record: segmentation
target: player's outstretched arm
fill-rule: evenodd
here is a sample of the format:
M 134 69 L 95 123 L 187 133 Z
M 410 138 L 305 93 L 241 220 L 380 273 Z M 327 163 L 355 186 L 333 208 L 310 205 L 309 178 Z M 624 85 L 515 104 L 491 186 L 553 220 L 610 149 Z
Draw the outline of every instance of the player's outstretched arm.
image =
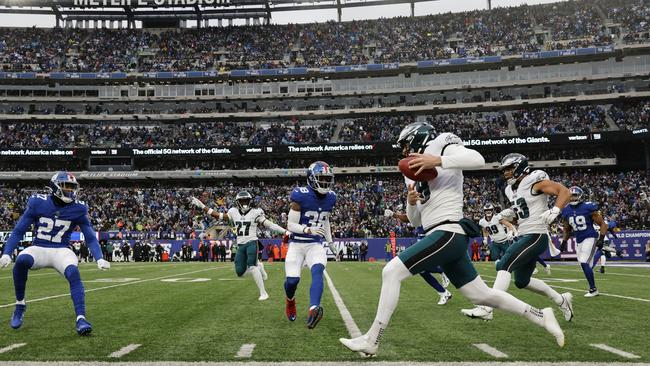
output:
M 567 205 L 570 200 L 571 196 L 570 190 L 563 185 L 557 182 L 545 179 L 535 183 L 532 187 L 533 192 L 542 193 L 551 196 L 556 196 L 556 202 L 554 207 L 539 215 L 546 224 L 551 224 L 560 213 L 563 208 Z
M 36 218 L 34 211 L 31 207 L 31 201 L 28 201 L 27 207 L 5 244 L 0 261 L 0 267 L 3 268 L 11 263 L 11 254 L 12 254 L 27 231 L 32 225 Z
M 291 232 L 277 224 L 273 222 L 264 216 L 260 216 L 259 223 L 268 229 L 276 233 L 285 235 L 289 235 L 292 233 Z
M 560 251 L 564 252 L 565 251 L 567 250 L 567 246 L 568 240 L 572 231 L 571 227 L 566 220 L 562 219 L 563 231 L 563 239 L 560 246 Z
M 99 269 L 105 270 L 110 268 L 110 263 L 103 258 L 102 251 L 98 241 L 96 237 L 96 233 L 93 228 L 88 218 L 84 215 L 83 221 L 79 224 L 79 227 L 84 236 L 87 245 L 93 256 L 97 262 L 97 265 Z
M 394 218 L 402 222 L 403 223 L 409 223 L 409 220 L 407 214 L 398 212 L 395 212 L 389 209 L 385 209 L 384 213 L 384 217 L 390 218 Z
M 223 213 L 219 212 L 216 211 L 211 208 L 209 208 L 198 199 L 194 197 L 191 197 L 191 199 L 190 204 L 200 209 L 205 212 L 209 215 L 221 221 L 229 221 L 229 218 L 227 213 Z
M 595 224 L 599 225 L 599 237 L 596 243 L 598 247 L 602 248 L 608 229 L 608 225 L 605 222 L 600 211 L 597 210 L 592 213 L 592 218 Z
M 300 224 L 301 208 L 299 203 L 295 202 L 291 202 L 290 206 L 290 210 L 288 216 L 288 224 L 287 228 L 290 232 L 298 234 L 318 235 L 324 237 L 326 233 L 322 227 L 309 227 L 305 225 Z

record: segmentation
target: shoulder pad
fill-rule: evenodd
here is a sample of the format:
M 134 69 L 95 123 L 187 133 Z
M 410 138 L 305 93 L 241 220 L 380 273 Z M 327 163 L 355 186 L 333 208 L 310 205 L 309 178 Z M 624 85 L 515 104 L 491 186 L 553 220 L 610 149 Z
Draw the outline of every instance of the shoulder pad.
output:
M 529 179 L 534 183 L 544 180 L 550 179 L 547 173 L 541 170 L 533 170 L 529 175 Z

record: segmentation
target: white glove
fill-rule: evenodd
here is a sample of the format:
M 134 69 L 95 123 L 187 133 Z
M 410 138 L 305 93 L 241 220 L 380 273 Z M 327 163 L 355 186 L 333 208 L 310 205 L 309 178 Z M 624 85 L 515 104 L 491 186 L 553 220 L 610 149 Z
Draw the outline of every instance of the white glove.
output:
M 394 213 L 393 211 L 389 209 L 385 209 L 384 214 L 385 217 L 389 218 L 393 217 Z
M 5 254 L 0 257 L 0 268 L 4 268 L 8 266 L 12 261 L 11 257 L 9 255 Z
M 325 230 L 321 227 L 308 227 L 306 230 L 306 234 L 319 236 L 324 237 L 325 235 Z
M 191 200 L 191 205 L 192 205 L 202 210 L 205 208 L 205 203 L 204 205 L 201 201 L 194 197 L 192 197 Z
M 110 263 L 104 259 L 101 259 L 97 260 L 97 265 L 100 270 L 106 270 L 110 269 Z
M 555 206 L 554 207 L 544 212 L 540 215 L 540 217 L 545 224 L 550 225 L 556 218 L 560 213 L 561 209 Z

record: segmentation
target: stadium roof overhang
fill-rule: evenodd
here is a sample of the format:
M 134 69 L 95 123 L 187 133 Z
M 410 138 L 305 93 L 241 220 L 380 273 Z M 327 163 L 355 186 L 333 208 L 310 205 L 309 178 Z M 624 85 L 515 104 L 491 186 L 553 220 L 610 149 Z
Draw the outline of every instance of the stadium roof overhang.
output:
M 138 20 L 156 18 L 169 18 L 189 20 L 214 19 L 223 19 L 270 18 L 273 12 L 286 11 L 319 10 L 336 9 L 340 12 L 345 8 L 364 7 L 429 2 L 438 0 L 329 0 L 325 1 L 313 0 L 302 1 L 298 0 L 0 0 L 0 13 L 10 14 L 39 15 L 53 15 L 59 20 Z

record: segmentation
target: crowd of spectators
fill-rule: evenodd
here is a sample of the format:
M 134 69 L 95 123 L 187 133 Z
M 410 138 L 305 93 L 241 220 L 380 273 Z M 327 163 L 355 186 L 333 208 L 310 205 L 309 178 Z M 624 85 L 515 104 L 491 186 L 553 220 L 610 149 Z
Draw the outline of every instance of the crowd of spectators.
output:
M 172 182 L 141 183 L 127 182 L 110 183 L 105 181 L 97 183 L 82 182 L 81 198 L 89 204 L 91 220 L 98 230 L 130 230 L 158 232 L 157 237 L 189 237 L 193 231 L 205 229 L 213 223 L 203 214 L 189 205 L 189 197 L 196 196 L 214 209 L 224 211 L 233 205 L 233 200 L 238 191 L 246 189 L 254 195 L 256 204 L 265 210 L 267 216 L 284 226 L 289 205 L 289 193 L 296 184 L 305 185 L 305 181 L 277 180 L 248 180 L 244 181 L 212 181 L 209 186 L 198 186 L 194 183 Z M 412 228 L 382 215 L 386 208 L 403 212 L 407 190 L 400 175 L 380 175 L 338 176 L 334 189 L 337 193 L 337 204 L 331 219 L 335 237 L 387 237 L 392 229 L 399 236 L 412 236 Z M 616 222 L 620 229 L 650 229 L 650 205 L 647 198 L 648 176 L 644 171 L 617 172 L 580 170 L 550 170 L 551 178 L 568 186 L 578 185 L 587 191 L 590 200 L 598 202 L 605 217 Z M 468 174 L 465 180 L 465 215 L 475 220 L 481 218 L 483 205 L 488 202 L 499 204 L 504 208 L 502 190 L 504 186 L 496 174 Z M 11 230 L 22 212 L 26 201 L 31 194 L 43 191 L 39 186 L 6 184 L 0 186 L 0 230 Z
M 159 32 L 123 29 L 66 29 L 0 28 L 0 70 L 5 71 L 136 71 L 154 71 L 223 70 L 239 68 L 271 68 L 293 66 L 319 67 L 323 66 L 413 61 L 456 57 L 521 54 L 522 52 L 610 44 L 614 41 L 597 6 L 609 18 L 620 23 L 626 35 L 647 31 L 649 7 L 645 2 L 637 0 L 598 1 L 576 0 L 542 5 L 510 7 L 413 17 L 396 17 L 387 19 L 304 24 L 213 27 L 201 29 L 181 29 Z
M 594 105 L 582 106 L 565 104 L 539 108 L 535 108 L 512 112 L 513 120 L 520 134 L 526 136 L 559 134 L 566 133 L 581 133 L 607 131 L 611 128 L 607 122 L 605 108 L 602 106 L 592 106 Z
M 621 103 L 613 104 L 608 112 L 610 116 L 619 127 L 621 130 L 631 130 L 641 128 L 650 128 L 650 101 L 634 101 L 636 102 Z

